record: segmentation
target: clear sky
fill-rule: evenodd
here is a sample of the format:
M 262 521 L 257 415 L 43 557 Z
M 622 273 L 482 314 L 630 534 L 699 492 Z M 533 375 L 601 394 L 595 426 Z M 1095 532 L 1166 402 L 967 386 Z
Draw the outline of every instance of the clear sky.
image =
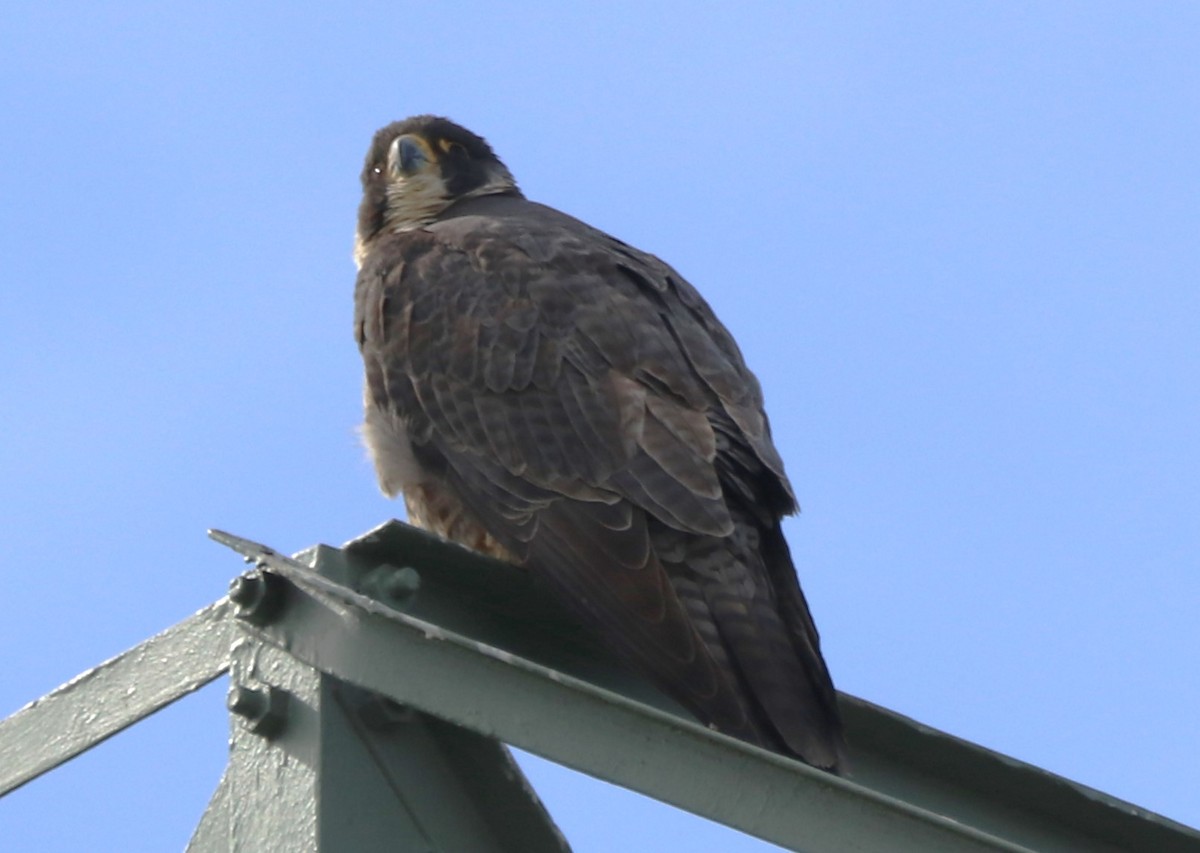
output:
M 352 238 L 362 156 L 375 128 L 411 113 L 444 113 L 489 138 L 532 198 L 557 206 L 671 262 L 711 300 L 762 381 L 778 444 L 805 512 L 786 528 L 839 688 L 1195 826 L 1200 822 L 1200 179 L 1200 7 L 1191 3 L 737 3 L 716 11 L 695 4 L 295 3 L 69 3 L 10 1 L 0 19 L 0 495 L 4 556 L 0 587 L 0 716 L 218 598 L 242 563 L 203 535 L 213 525 L 291 552 L 316 542 L 339 543 L 404 510 L 381 497 L 356 438 L 361 370 L 351 332 Z M 223 685 L 210 688 L 0 802 L 0 848 L 17 851 L 182 850 L 224 766 Z M 537 761 L 527 763 L 532 780 L 578 851 L 753 851 L 769 846 Z

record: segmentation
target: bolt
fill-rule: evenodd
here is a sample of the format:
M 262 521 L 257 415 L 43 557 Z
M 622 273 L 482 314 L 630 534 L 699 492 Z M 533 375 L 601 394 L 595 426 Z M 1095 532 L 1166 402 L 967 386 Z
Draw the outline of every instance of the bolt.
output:
M 390 571 L 384 579 L 380 589 L 387 598 L 398 600 L 403 600 L 416 593 L 420 585 L 420 575 L 413 567 L 403 567 Z
M 229 584 L 229 599 L 242 608 L 252 606 L 261 595 L 262 579 L 253 575 L 248 574 L 234 578 Z
M 234 684 L 229 690 L 226 701 L 227 707 L 230 712 L 242 718 L 244 724 L 250 731 L 268 738 L 274 737 L 281 732 L 286 718 L 287 694 L 283 691 L 268 685 L 260 688 Z
M 247 718 L 259 716 L 265 711 L 268 701 L 265 692 L 241 685 L 233 685 L 227 695 L 227 707 L 231 712 Z
M 411 567 L 400 567 L 384 564 L 368 572 L 360 584 L 360 591 L 369 596 L 393 607 L 400 608 L 407 604 L 419 589 L 421 580 L 418 571 Z
M 228 596 L 235 606 L 237 616 L 257 625 L 265 625 L 278 615 L 283 599 L 283 585 L 281 580 L 274 574 L 260 570 L 256 570 L 233 579 L 230 584 Z

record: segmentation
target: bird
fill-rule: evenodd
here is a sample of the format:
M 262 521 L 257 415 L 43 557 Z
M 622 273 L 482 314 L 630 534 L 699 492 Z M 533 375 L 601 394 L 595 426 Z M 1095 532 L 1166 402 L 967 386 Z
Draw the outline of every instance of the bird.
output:
M 384 494 L 403 495 L 410 523 L 464 546 L 524 566 L 620 658 L 713 730 L 835 773 L 845 768 L 846 747 L 836 694 L 780 522 L 799 509 L 764 412 L 762 390 L 731 335 L 699 292 L 669 264 L 567 214 L 527 199 L 486 139 L 443 117 L 422 114 L 389 124 L 374 134 L 365 160 L 355 239 L 355 335 L 365 370 L 362 436 Z

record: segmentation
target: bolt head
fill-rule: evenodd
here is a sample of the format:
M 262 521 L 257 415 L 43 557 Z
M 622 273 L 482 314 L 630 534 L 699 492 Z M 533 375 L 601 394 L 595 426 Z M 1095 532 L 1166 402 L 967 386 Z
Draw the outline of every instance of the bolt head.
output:
M 280 611 L 284 595 L 284 582 L 274 574 L 259 569 L 232 579 L 230 584 L 228 597 L 235 606 L 236 616 L 257 625 L 265 625 L 274 619 Z
M 383 603 L 398 609 L 403 608 L 419 590 L 421 579 L 416 569 L 407 566 L 399 567 L 385 564 L 376 567 L 367 573 L 360 583 L 359 588 L 362 593 Z
M 270 685 L 255 687 L 242 684 L 233 684 L 226 697 L 226 705 L 230 712 L 239 717 L 248 730 L 265 737 L 274 737 L 281 732 L 286 719 L 287 693 Z

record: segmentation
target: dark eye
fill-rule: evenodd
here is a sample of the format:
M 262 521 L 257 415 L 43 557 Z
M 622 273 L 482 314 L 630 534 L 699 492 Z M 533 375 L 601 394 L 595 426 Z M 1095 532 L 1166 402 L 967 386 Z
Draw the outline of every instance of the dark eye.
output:
M 467 153 L 465 147 L 460 143 L 449 140 L 443 139 L 439 141 L 439 147 L 447 154 L 454 157 L 464 157 Z

